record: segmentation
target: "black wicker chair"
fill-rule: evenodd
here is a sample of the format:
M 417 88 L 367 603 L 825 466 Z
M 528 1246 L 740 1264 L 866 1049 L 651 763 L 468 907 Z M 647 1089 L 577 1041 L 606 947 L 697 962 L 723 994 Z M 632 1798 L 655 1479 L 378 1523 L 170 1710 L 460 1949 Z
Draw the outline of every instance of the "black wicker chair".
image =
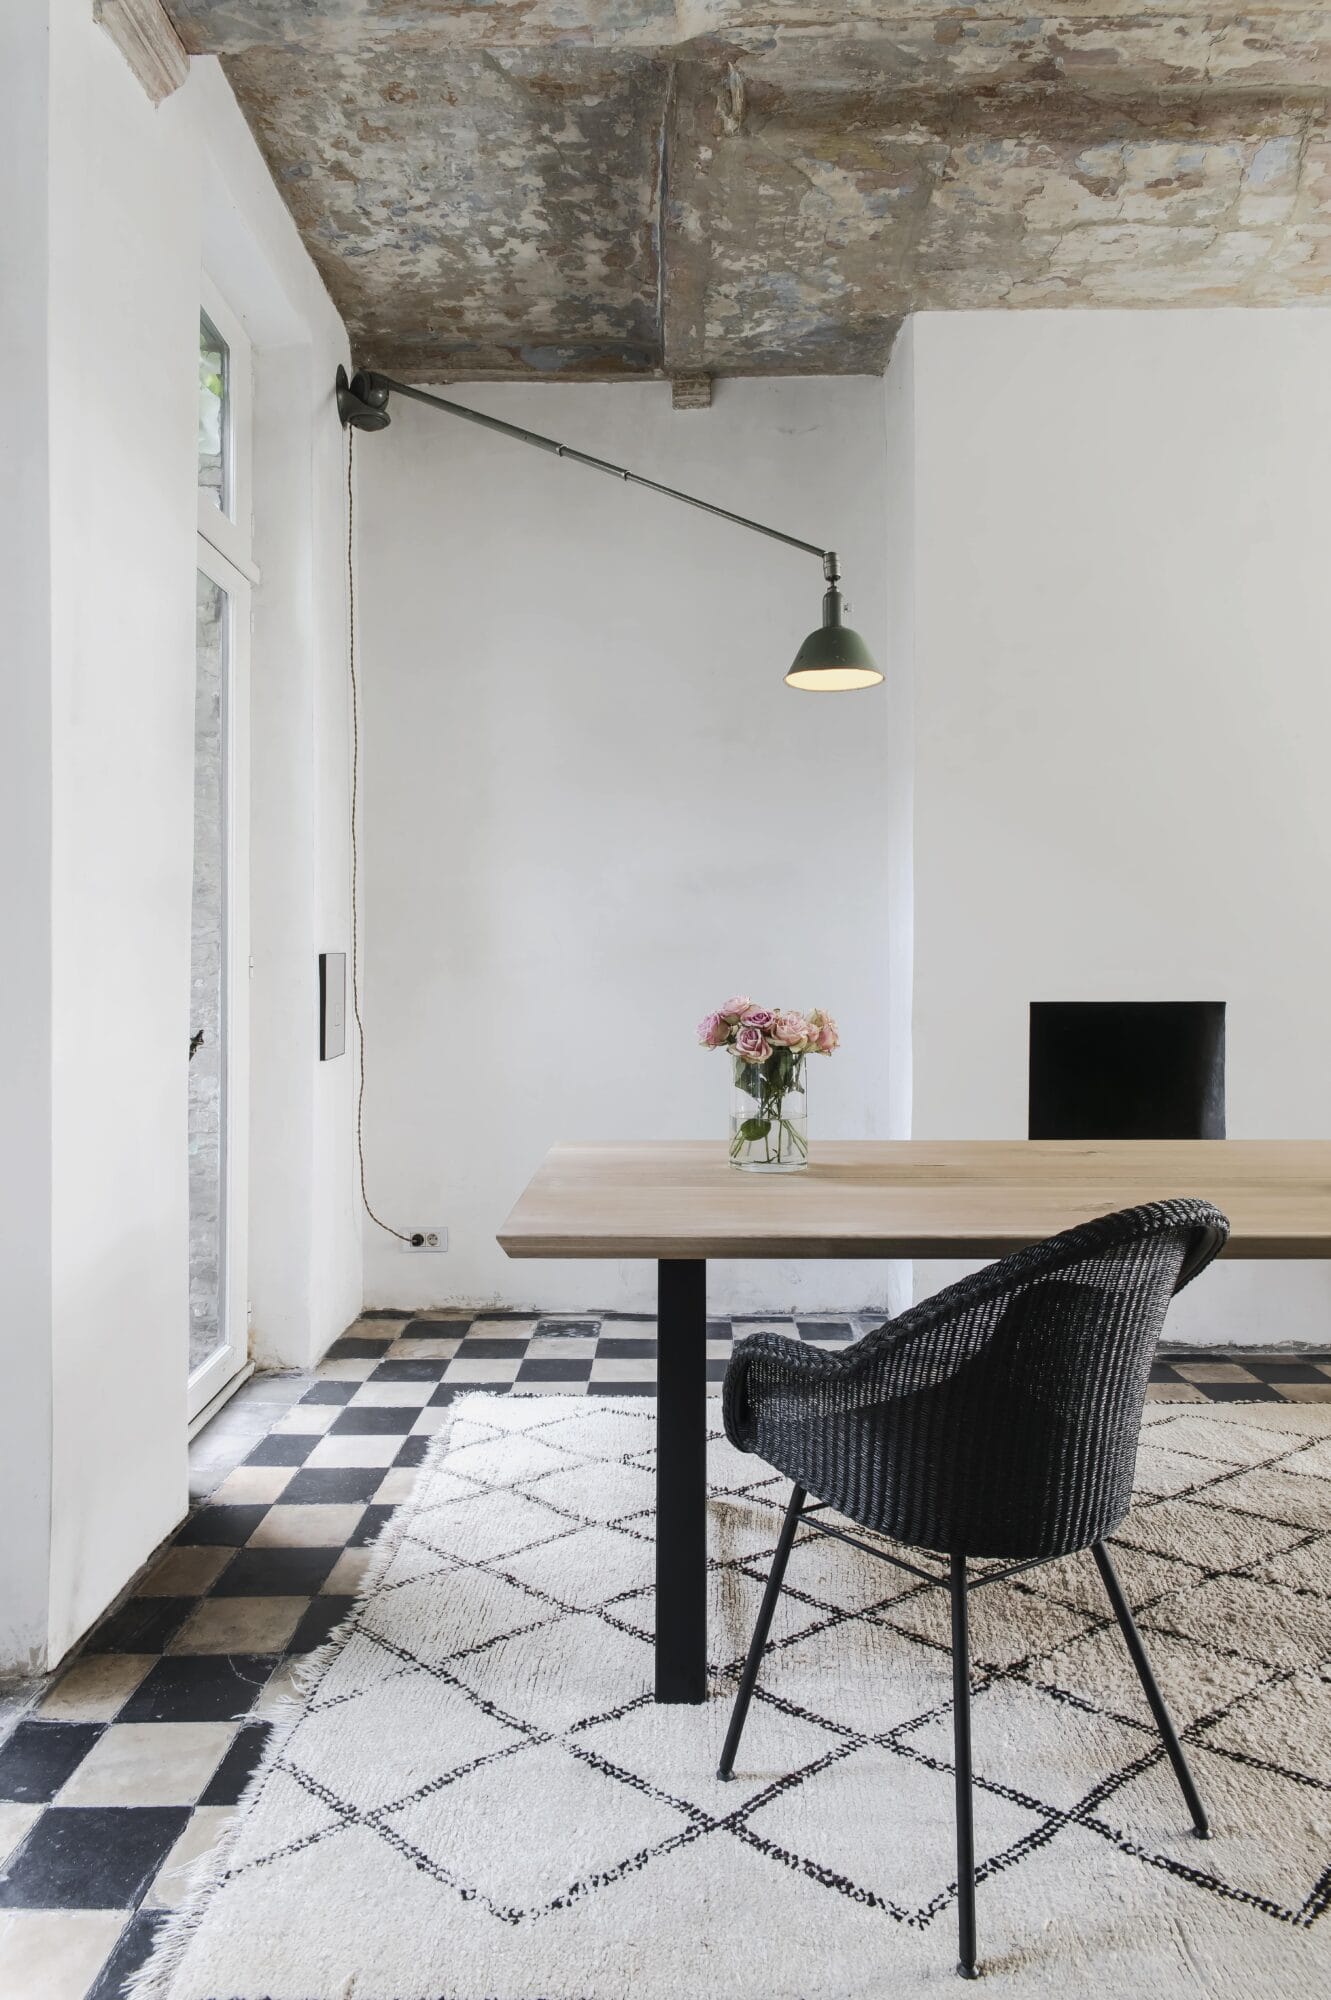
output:
M 795 1482 L 740 1684 L 718 1774 L 730 1778 L 791 1548 L 801 1525 L 837 1537 L 951 1590 L 960 1972 L 976 1976 L 967 1592 L 1039 1564 L 1090 1548 L 1199 1837 L 1209 1834 L 1206 1815 L 1103 1540 L 1129 1511 L 1148 1372 L 1171 1296 L 1217 1255 L 1229 1232 L 1225 1216 L 1205 1201 L 1178 1198 L 1112 1214 L 1018 1252 L 937 1294 L 843 1351 L 827 1351 L 768 1333 L 737 1342 L 722 1390 L 725 1429 L 733 1445 L 758 1455 Z M 826 1509 L 891 1540 L 948 1557 L 946 1572 L 905 1561 L 811 1516 Z M 997 1565 L 969 1578 L 966 1564 L 976 1558 L 997 1558 Z

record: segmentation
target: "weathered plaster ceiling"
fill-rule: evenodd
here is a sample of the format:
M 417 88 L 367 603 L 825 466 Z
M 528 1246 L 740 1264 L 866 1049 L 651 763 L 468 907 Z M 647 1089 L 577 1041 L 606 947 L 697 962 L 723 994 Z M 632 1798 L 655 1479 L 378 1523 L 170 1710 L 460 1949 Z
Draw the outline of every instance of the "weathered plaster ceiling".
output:
M 1331 9 L 1275 0 L 1240 11 L 1174 0 L 1161 9 L 1068 0 L 1057 14 L 1032 15 L 1005 0 L 962 6 L 927 0 L 277 0 L 167 0 L 188 48 L 217 53 L 351 333 L 358 362 L 422 381 L 500 376 L 873 371 L 883 367 L 900 318 L 911 309 L 1321 303 L 1331 287 Z

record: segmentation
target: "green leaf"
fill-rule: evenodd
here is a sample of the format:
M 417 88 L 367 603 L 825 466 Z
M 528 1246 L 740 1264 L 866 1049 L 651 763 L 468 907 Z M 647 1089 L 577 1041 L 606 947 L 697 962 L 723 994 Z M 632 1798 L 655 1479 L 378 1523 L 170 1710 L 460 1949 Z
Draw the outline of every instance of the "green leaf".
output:
M 752 1144 L 766 1138 L 770 1130 L 770 1121 L 758 1118 L 749 1118 L 741 1124 L 738 1135 L 745 1143 Z

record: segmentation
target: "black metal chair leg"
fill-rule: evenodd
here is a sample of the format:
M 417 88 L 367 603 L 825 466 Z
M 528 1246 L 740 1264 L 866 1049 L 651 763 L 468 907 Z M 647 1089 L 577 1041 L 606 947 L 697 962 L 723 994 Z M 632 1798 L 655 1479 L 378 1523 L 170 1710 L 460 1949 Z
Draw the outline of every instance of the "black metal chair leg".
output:
M 1108 1596 L 1193 1822 L 1197 1837 L 1210 1838 L 1209 1820 L 1170 1715 L 1155 1679 L 1147 1653 L 1109 1556 L 1103 1544 L 1094 1544 L 1092 1550 Z
M 953 1554 L 950 1559 L 950 1594 L 951 1598 L 957 1865 L 958 1877 L 958 1970 L 963 1977 L 977 1977 L 976 1938 L 968 1611 L 965 1557 Z
M 758 1674 L 761 1657 L 765 1649 L 789 1556 L 807 1494 L 805 1488 L 796 1484 L 793 1490 L 774 1555 L 768 1580 L 756 1622 L 718 1769 L 718 1777 L 727 1781 L 733 1774 L 733 1766 Z

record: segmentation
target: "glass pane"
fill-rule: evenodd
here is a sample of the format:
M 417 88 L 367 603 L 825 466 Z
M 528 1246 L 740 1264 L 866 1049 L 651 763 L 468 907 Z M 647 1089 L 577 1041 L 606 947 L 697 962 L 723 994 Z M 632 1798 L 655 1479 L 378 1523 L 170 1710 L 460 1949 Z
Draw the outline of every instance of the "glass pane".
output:
M 190 1374 L 196 1372 L 226 1341 L 224 1274 L 225 1213 L 224 920 L 226 832 L 225 692 L 229 608 L 226 590 L 199 571 L 196 580 L 196 660 L 194 830 L 188 1114 L 190 1250 Z
M 230 496 L 228 471 L 230 414 L 228 376 L 230 350 L 205 313 L 201 313 L 199 344 L 198 461 L 199 490 L 210 497 L 223 513 L 230 515 Z

